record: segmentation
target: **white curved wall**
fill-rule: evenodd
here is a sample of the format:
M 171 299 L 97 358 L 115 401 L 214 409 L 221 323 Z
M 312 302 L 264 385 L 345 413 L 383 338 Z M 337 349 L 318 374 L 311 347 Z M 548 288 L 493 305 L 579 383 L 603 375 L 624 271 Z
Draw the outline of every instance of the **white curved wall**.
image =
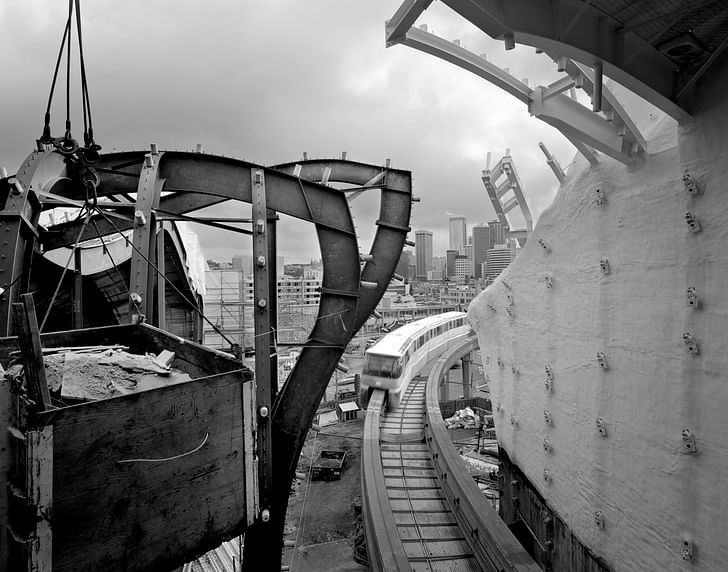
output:
M 604 157 L 596 169 L 582 161 L 573 168 L 550 208 L 542 216 L 525 249 L 502 277 L 471 304 L 469 316 L 478 334 L 494 405 L 500 403 L 502 411 L 494 415 L 500 444 L 579 539 L 615 570 L 723 570 L 728 560 L 728 534 L 723 523 L 728 512 L 728 105 L 721 85 L 728 85 L 726 57 L 699 91 L 693 119 L 677 127 L 668 120 L 654 123 L 647 134 L 650 154 L 642 166 L 627 168 Z M 705 192 L 694 197 L 685 191 L 681 176 L 686 168 Z M 696 440 L 698 454 L 686 454 L 681 431 L 687 427 Z M 680 558 L 683 539 L 692 539 L 696 559 L 690 564 Z M 690 355 L 681 335 L 690 331 L 699 345 L 700 355 Z M 696 311 L 687 306 L 686 289 L 693 286 L 703 305 Z M 693 234 L 684 220 L 686 210 L 694 214 L 703 230 Z M 545 390 L 546 364 L 553 369 L 553 390 Z M 607 197 L 603 205 L 596 205 L 594 191 L 598 186 Z M 604 352 L 609 370 L 603 371 L 597 363 L 597 352 Z M 599 435 L 595 418 L 604 418 L 608 436 Z M 602 510 L 605 527 L 598 527 L 593 514 Z M 600 259 L 609 260 L 610 274 L 601 272 Z M 507 295 L 513 296 L 512 317 L 507 314 Z M 543 438 L 551 440 L 552 452 L 544 451 Z M 546 424 L 544 410 L 551 411 L 553 425 Z M 537 243 L 541 238 L 551 247 L 549 252 Z M 543 470 L 550 470 L 551 481 L 544 481 Z

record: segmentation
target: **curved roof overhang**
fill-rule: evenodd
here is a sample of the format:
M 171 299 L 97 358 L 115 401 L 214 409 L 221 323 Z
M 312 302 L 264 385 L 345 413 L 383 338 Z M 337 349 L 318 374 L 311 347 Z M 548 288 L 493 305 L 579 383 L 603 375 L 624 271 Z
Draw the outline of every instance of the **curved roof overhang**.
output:
M 491 37 L 503 39 L 508 50 L 519 43 L 564 56 L 590 67 L 601 67 L 604 73 L 678 120 L 686 118 L 689 98 L 699 79 L 708 73 L 713 63 L 728 45 L 728 6 L 719 0 L 707 0 L 691 3 L 674 0 L 644 0 L 640 2 L 615 2 L 607 0 L 558 0 L 547 2 L 540 0 L 442 0 L 445 4 Z M 387 24 L 387 41 L 389 45 L 400 42 L 419 15 L 430 5 L 428 1 L 406 0 Z

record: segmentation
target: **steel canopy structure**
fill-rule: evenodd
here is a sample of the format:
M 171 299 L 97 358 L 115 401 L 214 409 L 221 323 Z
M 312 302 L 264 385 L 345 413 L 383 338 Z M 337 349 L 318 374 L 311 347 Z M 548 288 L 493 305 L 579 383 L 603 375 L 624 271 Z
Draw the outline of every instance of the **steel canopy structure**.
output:
M 495 0 L 443 0 L 443 3 L 492 37 L 503 39 L 508 49 L 519 43 L 561 55 L 595 68 L 597 75 L 603 73 L 641 96 L 676 119 L 684 118 L 689 110 L 689 97 L 700 79 L 709 69 L 728 44 L 728 7 L 719 0 L 686 3 L 678 0 L 637 2 L 600 0 L 558 0 L 554 2 L 535 0 L 518 0 L 507 2 Z M 387 24 L 387 45 L 402 42 L 407 31 L 432 1 L 406 0 Z
M 455 44 L 413 26 L 432 1 L 427 0 L 406 0 L 386 24 L 386 44 L 390 46 L 401 43 L 436 56 L 483 77 L 528 105 L 531 114 L 559 129 L 591 163 L 596 160 L 592 147 L 627 165 L 639 159 L 645 148 L 645 141 L 630 118 L 602 83 L 605 74 L 678 120 L 688 117 L 691 96 L 699 82 L 728 44 L 728 8 L 723 1 L 709 0 L 692 4 L 678 1 L 612 2 L 605 0 L 559 0 L 552 2 L 525 0 L 502 2 L 495 0 L 443 0 L 445 4 L 491 37 L 504 40 L 506 50 L 514 48 L 516 43 L 529 45 L 551 56 L 566 76 L 550 85 L 531 88 L 497 66 Z M 592 98 L 592 112 L 563 94 L 573 87 L 580 87 Z
M 391 280 L 408 232 L 412 200 L 411 173 L 385 165 L 372 165 L 339 159 L 308 161 L 265 167 L 230 158 L 187 152 L 137 151 L 104 155 L 90 169 L 50 145 L 39 144 L 14 176 L 0 179 L 0 193 L 5 199 L 3 217 L 7 232 L 1 255 L 9 262 L 0 268 L 0 285 L 4 288 L 0 312 L 4 334 L 13 334 L 9 308 L 28 287 L 31 261 L 36 249 L 76 248 L 82 241 L 113 235 L 126 237 L 133 250 L 122 303 L 128 304 L 127 321 L 164 325 L 165 293 L 162 279 L 165 241 L 172 247 L 177 237 L 164 229 L 169 220 L 189 220 L 252 235 L 254 252 L 256 359 L 254 418 L 246 417 L 257 438 L 255 466 L 246 467 L 246 482 L 257 482 L 257 495 L 246 502 L 257 516 L 246 534 L 245 564 L 255 570 L 279 570 L 288 493 L 300 451 L 319 402 L 348 342 L 372 313 Z M 318 236 L 324 270 L 317 318 L 296 364 L 279 393 L 276 384 L 276 226 L 279 212 L 314 224 Z M 349 207 L 349 194 L 379 191 L 381 204 L 376 233 L 368 253 L 361 253 Z M 230 199 L 252 204 L 251 231 L 195 217 L 192 212 Z M 41 211 L 61 206 L 86 209 L 84 217 L 45 229 L 38 225 Z M 93 200 L 89 198 L 84 177 L 95 175 Z M 355 187 L 347 191 L 328 186 L 334 182 Z M 0 521 L 6 516 L 0 501 Z

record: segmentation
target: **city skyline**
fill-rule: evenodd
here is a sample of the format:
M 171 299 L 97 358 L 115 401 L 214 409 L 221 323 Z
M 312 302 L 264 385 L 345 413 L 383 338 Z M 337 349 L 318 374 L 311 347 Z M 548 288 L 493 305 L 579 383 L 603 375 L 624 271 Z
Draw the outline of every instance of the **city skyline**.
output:
M 412 171 L 419 203 L 413 205 L 410 227 L 432 229 L 435 253 L 446 251 L 447 210 L 474 219 L 488 220 L 494 216 L 480 177 L 488 151 L 512 150 L 535 217 L 549 205 L 558 185 L 538 148 L 537 141 L 543 141 L 565 169 L 574 156 L 574 147 L 556 130 L 532 118 L 523 104 L 480 78 L 402 46 L 386 48 L 383 39 L 384 22 L 394 14 L 399 2 L 388 0 L 358 2 L 264 3 L 215 1 L 209 5 L 176 0 L 174 22 L 170 21 L 166 5 L 130 0 L 112 11 L 107 1 L 84 4 L 84 46 L 96 139 L 105 152 L 148 148 L 153 141 L 162 149 L 194 150 L 199 142 L 206 152 L 233 156 L 266 165 L 299 160 L 306 151 L 310 157 L 339 157 L 344 150 L 352 160 L 380 164 L 391 157 L 393 167 Z M 67 8 L 50 0 L 29 0 L 0 7 L 0 44 L 6 76 L 22 78 L 22 90 L 10 81 L 0 86 L 3 104 L 0 115 L 4 135 L 0 144 L 0 164 L 13 174 L 40 136 L 47 96 Z M 532 50 L 522 47 L 506 52 L 500 43 L 455 16 L 445 7 L 434 4 L 422 20 L 443 37 L 457 38 L 476 53 L 487 53 L 490 60 L 537 84 L 547 85 L 559 75 L 546 55 L 534 61 Z M 278 252 L 288 260 L 301 261 L 320 257 L 315 231 L 310 225 L 282 218 Z M 248 238 L 195 226 L 208 258 L 226 259 L 245 249 Z M 369 250 L 379 207 L 376 192 L 352 202 L 363 253 Z M 202 216 L 248 217 L 240 206 L 220 205 Z M 52 135 L 63 134 L 63 107 L 52 107 Z M 72 97 L 73 136 L 80 136 L 80 101 Z M 151 54 L 165 62 L 164 70 L 138 65 Z M 128 85 L 144 86 L 144 96 L 118 97 Z M 265 22 L 239 35 L 239 22 Z M 267 33 L 275 26 L 275 42 Z
M 502 224 L 496 218 L 488 222 L 480 221 L 471 226 L 466 224 L 466 245 L 461 254 L 465 254 L 469 246 L 476 247 L 474 234 L 477 229 L 483 229 L 488 240 L 487 250 L 498 244 L 505 244 L 505 234 L 502 228 Z M 413 259 L 416 266 L 417 251 L 416 247 L 418 233 L 429 233 L 431 242 L 431 259 L 446 258 L 449 247 L 444 248 L 439 254 L 434 247 L 435 241 L 438 234 L 428 229 L 417 229 L 411 233 L 415 239 L 415 247 L 403 247 L 403 253 L 408 253 Z M 303 265 L 320 263 L 320 257 L 310 257 L 306 259 L 295 260 L 282 256 L 278 256 L 278 265 L 281 266 L 280 260 L 284 260 L 284 265 Z M 228 258 L 217 258 L 206 255 L 206 259 L 221 263 L 233 263 L 233 259 L 241 257 L 251 258 L 248 264 L 252 265 L 251 251 L 240 251 L 233 254 Z M 493 228 L 497 229 L 496 237 L 500 237 L 501 242 L 493 242 Z M 473 247 L 473 261 L 477 260 L 474 254 L 480 250 Z M 449 236 L 449 228 L 447 232 L 443 231 L 442 236 Z M 428 271 L 433 269 L 432 262 Z M 484 258 L 479 262 L 485 262 Z

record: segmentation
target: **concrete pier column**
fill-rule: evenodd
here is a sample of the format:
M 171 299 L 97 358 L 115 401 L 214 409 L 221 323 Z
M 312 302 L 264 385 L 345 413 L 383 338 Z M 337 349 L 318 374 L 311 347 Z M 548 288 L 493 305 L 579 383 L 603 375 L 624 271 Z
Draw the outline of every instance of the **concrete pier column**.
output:
M 440 401 L 445 401 L 449 400 L 449 370 L 442 379 L 440 387 Z
M 469 353 L 462 357 L 462 394 L 466 400 L 471 397 L 471 375 L 470 371 L 471 361 L 471 354 Z

